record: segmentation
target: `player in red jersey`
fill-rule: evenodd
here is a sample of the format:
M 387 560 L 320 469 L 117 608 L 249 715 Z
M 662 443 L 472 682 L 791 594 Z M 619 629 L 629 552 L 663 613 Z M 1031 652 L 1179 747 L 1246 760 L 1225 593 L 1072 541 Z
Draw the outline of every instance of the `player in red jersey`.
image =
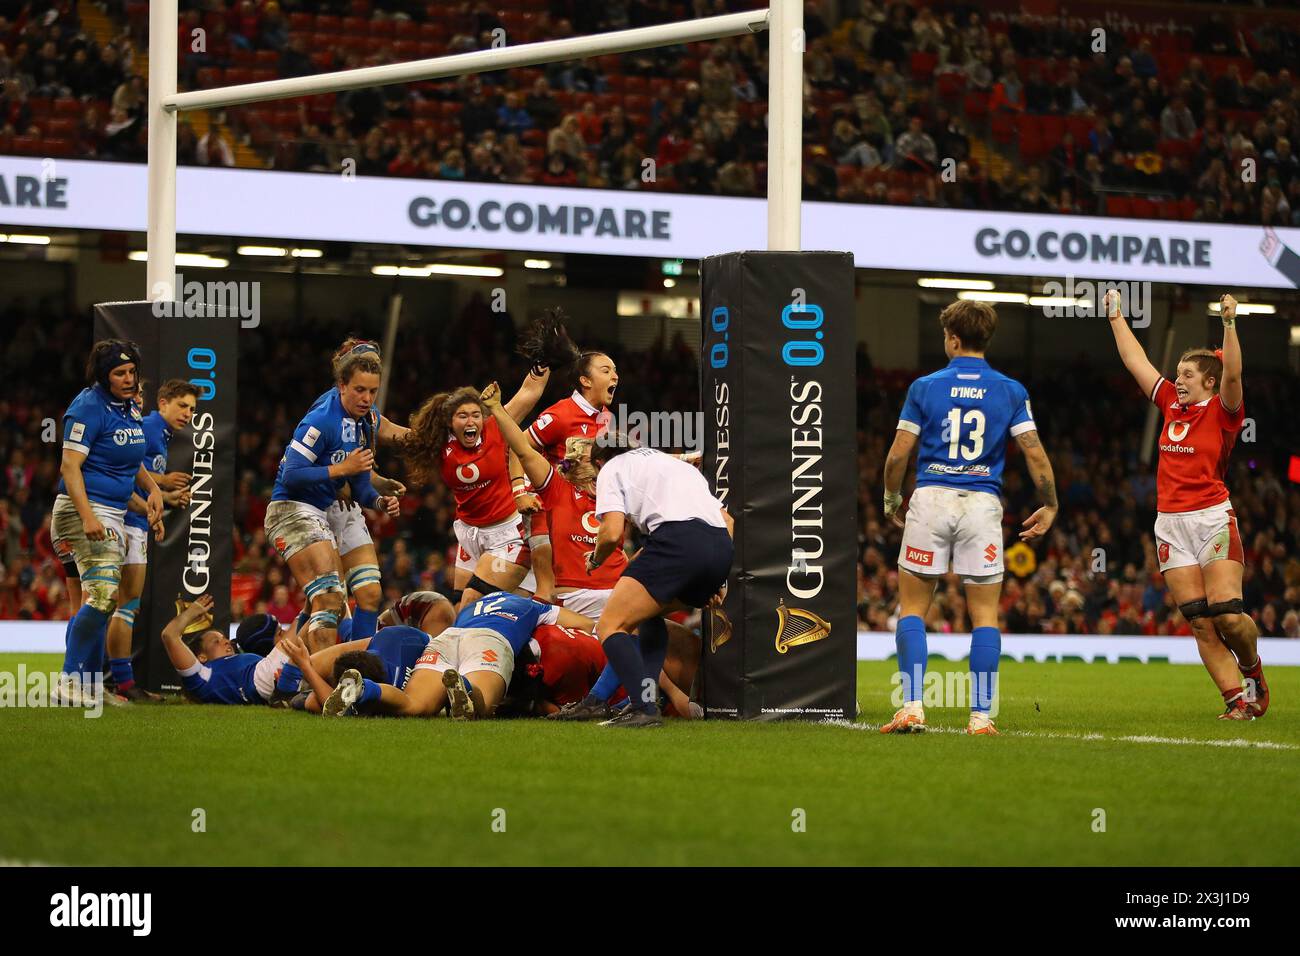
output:
M 628 560 L 620 542 L 605 564 L 588 574 L 585 557 L 595 548 L 599 523 L 595 515 L 595 493 L 596 471 L 589 461 L 594 436 L 569 438 L 565 455 L 558 464 L 553 464 L 533 447 L 506 408 L 501 405 L 499 385 L 492 383 L 484 389 L 481 398 L 522 467 L 549 515 L 553 552 L 555 595 L 559 603 L 594 620 L 598 618 Z
M 510 476 L 522 474 L 518 461 L 508 449 L 496 421 L 486 416 L 476 389 L 465 387 L 431 396 L 412 416 L 403 452 L 413 481 L 425 484 L 439 474 L 453 493 L 456 509 L 454 527 L 458 543 L 454 588 L 460 593 L 458 609 L 495 589 L 513 590 L 521 584 L 529 569 L 529 554 Z M 543 392 L 550 372 L 544 369 L 540 374 L 531 371 L 517 393 L 506 405 L 506 412 L 515 423 L 530 411 Z
M 572 442 L 595 439 L 611 420 L 609 409 L 618 385 L 617 367 L 610 356 L 600 351 L 579 351 L 568 336 L 561 311 L 552 309 L 530 327 L 519 348 L 520 353 L 539 365 L 545 364 L 553 370 L 559 368 L 573 368 L 573 390 L 570 396 L 556 402 L 544 410 L 526 431 L 532 447 L 540 451 L 553 466 L 567 458 Z M 529 515 L 529 544 L 538 597 L 550 600 L 556 584 L 548 510 L 538 499 L 522 498 L 520 511 Z
M 1224 480 L 1228 459 L 1244 419 L 1241 350 L 1235 327 L 1237 301 L 1229 294 L 1222 297 L 1223 348 L 1219 351 L 1188 350 L 1178 362 L 1176 381 L 1168 381 L 1152 366 L 1122 314 L 1118 292 L 1108 292 L 1104 304 L 1121 358 L 1139 386 L 1163 414 L 1157 482 L 1158 514 L 1154 529 L 1160 569 L 1181 611 L 1193 628 L 1202 660 L 1227 704 L 1221 719 L 1254 719 L 1267 711 L 1269 696 L 1257 650 L 1258 628 L 1244 611 L 1242 593 L 1244 554 L 1235 515 Z
M 589 631 L 557 625 L 541 625 L 534 629 L 531 640 L 525 652 L 521 653 L 506 697 L 496 710 L 496 716 L 544 716 L 554 713 L 567 704 L 579 701 L 585 696 L 605 666 L 606 660 L 599 641 Z

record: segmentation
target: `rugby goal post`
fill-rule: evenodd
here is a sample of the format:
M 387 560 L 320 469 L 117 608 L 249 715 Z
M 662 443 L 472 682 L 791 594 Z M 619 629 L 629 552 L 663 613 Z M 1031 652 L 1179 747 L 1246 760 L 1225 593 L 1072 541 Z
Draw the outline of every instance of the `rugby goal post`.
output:
M 798 251 L 800 243 L 803 23 L 802 0 L 775 0 L 765 9 L 564 39 L 530 43 L 392 64 L 186 92 L 177 92 L 178 0 L 151 0 L 149 15 L 147 242 L 147 297 L 151 300 L 170 300 L 174 295 L 176 232 L 176 148 L 178 115 L 184 111 L 214 109 L 258 102 L 517 68 L 769 31 L 768 194 L 768 250 Z

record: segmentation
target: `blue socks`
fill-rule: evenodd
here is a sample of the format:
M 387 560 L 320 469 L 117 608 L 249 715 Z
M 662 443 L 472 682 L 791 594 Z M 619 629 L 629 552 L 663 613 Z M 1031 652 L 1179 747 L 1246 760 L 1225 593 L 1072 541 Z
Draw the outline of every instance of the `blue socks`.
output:
M 354 612 L 352 618 L 352 624 L 348 640 L 358 640 L 373 637 L 376 632 L 379 613 L 373 610 L 364 610 L 358 607 Z M 341 625 L 340 627 L 340 640 L 344 640 Z
M 969 665 L 972 678 L 972 696 L 971 709 L 976 712 L 989 713 L 995 695 L 1001 643 L 999 630 L 994 627 L 977 627 L 973 630 Z
M 301 670 L 296 665 L 286 662 L 282 667 L 276 681 L 276 690 L 289 694 L 297 694 L 303 676 Z
M 379 700 L 381 696 L 381 685 L 372 680 L 368 679 L 363 679 L 363 691 L 361 697 L 358 699 L 357 704 L 362 704 L 374 702 Z
M 649 710 L 655 707 L 653 703 L 647 704 L 642 697 L 646 665 L 636 641 L 631 635 L 625 632 L 616 632 L 605 639 L 602 646 L 608 660 L 628 694 L 630 701 L 629 706 L 639 710 Z
M 337 628 L 338 640 L 341 643 L 348 642 L 354 639 L 353 633 L 355 629 L 355 619 L 351 617 L 340 620 Z
M 896 644 L 905 702 L 921 701 L 922 697 L 924 676 L 928 659 L 928 651 L 924 621 L 922 617 L 915 615 L 908 615 L 899 619 L 896 628 Z
M 108 663 L 118 691 L 124 691 L 134 685 L 134 679 L 132 662 L 129 658 L 110 658 Z
M 594 702 L 605 702 L 612 696 L 620 685 L 620 681 L 613 665 L 607 662 L 595 684 L 588 693 L 587 697 Z
M 83 604 L 73 621 L 68 633 L 68 640 L 63 667 L 63 673 L 87 675 L 83 679 L 95 679 L 102 671 L 105 636 L 110 615 L 98 610 L 89 604 Z

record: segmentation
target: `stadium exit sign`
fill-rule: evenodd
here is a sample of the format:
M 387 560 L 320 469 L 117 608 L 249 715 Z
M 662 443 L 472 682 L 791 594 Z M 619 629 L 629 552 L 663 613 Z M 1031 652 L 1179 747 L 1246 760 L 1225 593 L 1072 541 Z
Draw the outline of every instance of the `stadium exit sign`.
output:
M 661 271 L 662 275 L 675 277 L 683 275 L 683 259 L 670 259 L 661 261 Z

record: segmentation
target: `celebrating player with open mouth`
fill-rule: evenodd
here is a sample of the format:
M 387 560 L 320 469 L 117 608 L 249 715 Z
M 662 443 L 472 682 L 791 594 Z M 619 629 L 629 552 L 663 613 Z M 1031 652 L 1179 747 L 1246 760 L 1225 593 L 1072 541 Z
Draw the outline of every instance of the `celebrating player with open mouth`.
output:
M 585 441 L 588 446 L 607 427 L 611 417 L 609 409 L 618 385 L 617 369 L 611 356 L 599 351 L 578 351 L 563 326 L 563 312 L 551 309 L 530 328 L 519 348 L 520 353 L 534 362 L 534 367 L 573 368 L 574 387 L 571 395 L 547 407 L 526 431 L 532 448 L 541 451 L 550 465 L 557 465 L 569 458 L 573 443 Z M 530 514 L 529 544 L 538 597 L 550 599 L 560 573 L 553 558 L 549 508 L 542 503 L 542 507 Z
M 882 733 L 924 732 L 923 686 L 928 654 L 924 617 L 930 606 L 938 579 L 952 569 L 963 581 L 972 626 L 970 664 L 972 681 L 968 735 L 995 735 L 993 716 L 1001 641 L 998 616 L 1003 570 L 1001 479 L 1008 439 L 1017 440 L 1043 505 L 1025 521 L 1020 537 L 1029 541 L 1047 533 L 1058 510 L 1052 467 L 1039 439 L 1025 388 L 1018 382 L 992 369 L 983 354 L 996 329 L 997 315 L 989 304 L 959 299 L 939 314 L 949 366 L 911 383 L 884 470 L 884 515 L 905 528 L 898 563 L 900 606 L 896 637 L 904 705 L 881 729 Z M 899 520 L 906 463 L 919 443 L 916 484 L 904 521 Z
M 351 499 L 364 507 L 381 509 L 395 517 L 401 505 L 395 496 L 381 496 L 369 480 L 373 463 L 371 410 L 379 387 L 382 368 L 376 355 L 362 353 L 349 356 L 339 367 L 337 386 L 326 399 L 314 405 L 297 426 L 281 460 L 265 521 L 266 537 L 286 561 L 299 586 L 304 588 L 312 610 L 304 640 L 315 651 L 337 642 L 337 626 L 346 606 L 334 538 L 326 514 L 345 482 L 350 485 Z
M 1235 327 L 1237 301 L 1230 295 L 1222 296 L 1220 312 L 1224 332 L 1222 350 L 1191 349 L 1178 362 L 1175 382 L 1168 381 L 1154 368 L 1124 318 L 1118 292 L 1107 292 L 1104 304 L 1122 361 L 1142 390 L 1163 414 L 1157 477 L 1157 517 L 1154 530 L 1159 567 L 1180 610 L 1193 629 L 1202 660 L 1227 705 L 1219 719 L 1246 720 L 1265 714 L 1270 701 L 1257 648 L 1258 628 L 1243 606 L 1244 553 L 1225 478 L 1229 456 L 1244 420 L 1242 353 Z
M 456 514 L 454 529 L 458 543 L 454 589 L 459 592 L 458 611 L 489 592 L 518 588 L 528 572 L 529 558 L 522 519 L 516 507 L 516 492 L 512 490 L 511 474 L 522 476 L 521 467 L 507 447 L 495 420 L 486 415 L 477 390 L 470 386 L 432 396 L 410 417 L 410 430 L 402 449 L 412 481 L 425 485 L 439 474 L 454 495 Z M 550 370 L 543 370 L 541 374 L 531 371 L 513 398 L 505 406 L 505 411 L 516 424 L 533 407 L 545 389 Z

